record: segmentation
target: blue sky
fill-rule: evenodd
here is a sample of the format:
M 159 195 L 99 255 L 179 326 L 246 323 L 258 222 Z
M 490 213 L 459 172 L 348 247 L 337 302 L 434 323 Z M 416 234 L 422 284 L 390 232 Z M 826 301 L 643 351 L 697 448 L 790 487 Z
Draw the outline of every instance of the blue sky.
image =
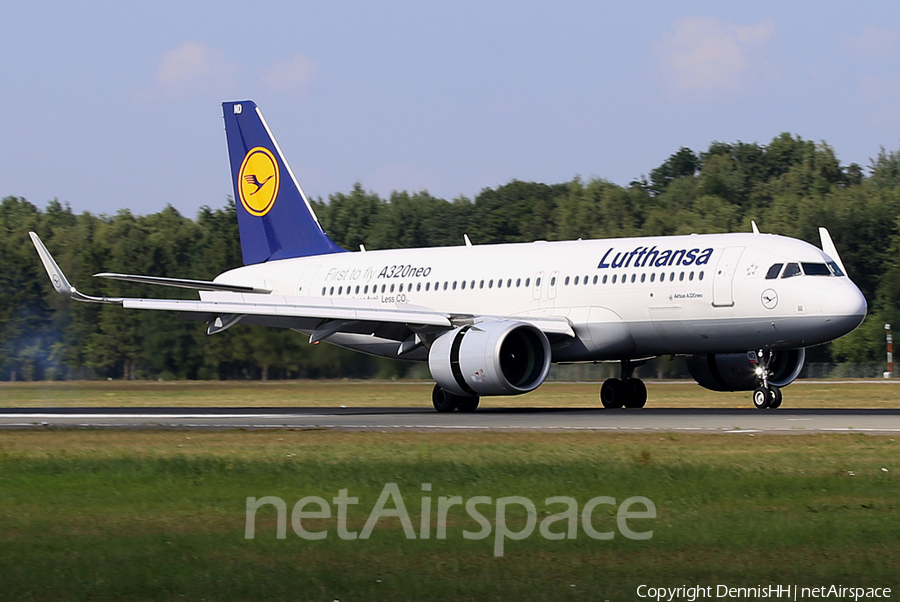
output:
M 36 1 L 5 6 L 0 58 L 0 196 L 21 195 L 40 206 L 57 197 L 78 212 L 113 213 L 123 207 L 145 215 L 170 204 L 191 217 L 201 205 L 220 207 L 231 192 L 220 103 L 225 100 L 256 99 L 306 192 L 314 198 L 349 191 L 355 181 L 385 197 L 393 190 L 421 190 L 449 199 L 519 179 L 554 183 L 597 176 L 623 185 L 650 171 L 683 145 L 702 151 L 714 140 L 766 143 L 783 130 L 832 145 L 843 163 L 868 164 L 882 146 L 892 151 L 900 147 L 900 3 L 878 1 L 847 3 L 760 1 L 752 3 L 694 2 L 402 2 L 112 2 L 62 3 Z

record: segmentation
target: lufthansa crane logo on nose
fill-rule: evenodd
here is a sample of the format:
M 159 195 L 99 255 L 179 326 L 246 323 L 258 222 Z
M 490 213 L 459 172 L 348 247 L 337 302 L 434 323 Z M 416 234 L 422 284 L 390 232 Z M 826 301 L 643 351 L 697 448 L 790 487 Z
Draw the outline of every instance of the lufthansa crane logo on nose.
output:
M 761 300 L 762 304 L 765 308 L 770 310 L 775 308 L 778 302 L 778 295 L 773 289 L 769 288 L 764 291 L 761 295 Z
M 262 147 L 255 147 L 248 152 L 241 165 L 238 176 L 238 194 L 242 205 L 246 211 L 252 215 L 262 217 L 270 211 L 274 204 L 279 190 L 280 176 L 277 160 L 271 151 Z

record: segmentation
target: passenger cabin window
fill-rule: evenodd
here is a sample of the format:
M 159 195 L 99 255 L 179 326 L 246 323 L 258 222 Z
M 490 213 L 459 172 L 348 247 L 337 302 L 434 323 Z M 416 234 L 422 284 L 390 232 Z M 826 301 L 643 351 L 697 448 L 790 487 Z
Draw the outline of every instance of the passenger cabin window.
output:
M 783 263 L 776 263 L 770 267 L 766 275 L 765 279 L 776 279 L 781 270 Z
M 812 276 L 831 276 L 831 272 L 828 267 L 828 266 L 823 263 L 802 263 L 803 272 L 807 275 Z
M 782 277 L 783 279 L 801 275 L 801 271 L 800 267 L 798 263 L 788 263 L 783 272 Z

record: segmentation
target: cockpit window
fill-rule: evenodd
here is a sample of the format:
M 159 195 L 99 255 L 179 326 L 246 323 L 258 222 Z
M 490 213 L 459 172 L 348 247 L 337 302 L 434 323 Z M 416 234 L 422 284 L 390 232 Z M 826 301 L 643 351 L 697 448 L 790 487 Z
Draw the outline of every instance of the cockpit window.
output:
M 827 264 L 833 274 L 838 277 L 844 276 L 844 274 L 838 265 L 833 261 L 827 262 Z
M 803 272 L 809 276 L 830 276 L 831 272 L 828 267 L 823 263 L 802 263 Z
M 801 271 L 800 267 L 798 263 L 788 263 L 782 275 L 783 279 L 801 275 Z
M 770 267 L 766 275 L 766 279 L 776 279 L 782 268 L 784 264 L 780 263 L 776 263 Z

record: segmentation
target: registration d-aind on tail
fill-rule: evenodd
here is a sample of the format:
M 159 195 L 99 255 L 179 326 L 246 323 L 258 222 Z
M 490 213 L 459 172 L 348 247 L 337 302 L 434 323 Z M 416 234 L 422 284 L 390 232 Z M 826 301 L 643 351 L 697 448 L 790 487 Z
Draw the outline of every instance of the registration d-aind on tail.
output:
M 697 235 L 483 245 L 464 244 L 452 247 L 346 252 L 326 235 L 255 102 L 224 102 L 223 106 L 244 266 L 222 273 L 211 282 L 102 272 L 98 277 L 196 289 L 199 300 L 91 297 L 73 288 L 35 233 L 30 234 L 56 292 L 77 301 L 118 304 L 127 309 L 166 310 L 208 322 L 211 336 L 238 324 L 289 328 L 318 341 L 380 356 L 426 362 L 436 383 L 431 400 L 439 412 L 476 410 L 481 396 L 522 394 L 536 389 L 546 379 L 552 362 L 621 362 L 621 378 L 608 379 L 601 387 L 600 400 L 605 408 L 640 408 L 647 402 L 647 389 L 633 370 L 648 360 L 663 355 L 686 355 L 690 372 L 700 385 L 716 391 L 751 391 L 757 408 L 777 408 L 782 402 L 781 388 L 793 382 L 803 367 L 806 348 L 831 341 L 854 330 L 866 317 L 866 300 L 848 276 L 828 231 L 820 227 L 821 249 L 800 240 L 758 232 Z

